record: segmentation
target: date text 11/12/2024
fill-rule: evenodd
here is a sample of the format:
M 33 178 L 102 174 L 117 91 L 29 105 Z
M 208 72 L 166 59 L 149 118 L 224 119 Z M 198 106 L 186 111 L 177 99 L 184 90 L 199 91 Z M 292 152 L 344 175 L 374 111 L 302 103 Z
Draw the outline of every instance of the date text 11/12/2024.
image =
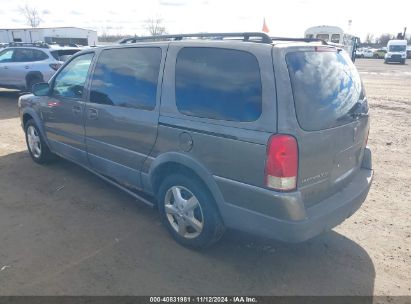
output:
M 150 297 L 150 303 L 256 303 L 258 302 L 255 297 L 239 296 L 228 297 L 226 296 L 197 296 L 193 297 L 187 296 L 173 297 L 169 297 Z

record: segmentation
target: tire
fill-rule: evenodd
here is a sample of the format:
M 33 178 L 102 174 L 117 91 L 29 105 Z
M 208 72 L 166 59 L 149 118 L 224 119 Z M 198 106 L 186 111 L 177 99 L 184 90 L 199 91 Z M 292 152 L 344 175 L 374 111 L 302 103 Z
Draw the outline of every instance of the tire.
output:
M 25 125 L 25 135 L 27 147 L 30 155 L 33 161 L 39 164 L 44 164 L 49 163 L 55 158 L 53 153 L 50 151 L 41 134 L 38 127 L 33 119 L 29 119 Z
M 218 241 L 224 233 L 225 228 L 220 216 L 213 198 L 204 184 L 198 179 L 179 174 L 169 176 L 161 183 L 158 194 L 158 206 L 161 218 L 164 225 L 175 240 L 182 245 L 194 249 L 203 249 Z
M 41 77 L 37 76 L 32 76 L 27 79 L 27 85 L 26 89 L 28 92 L 32 92 L 32 88 L 34 84 L 40 83 L 44 81 L 43 80 Z

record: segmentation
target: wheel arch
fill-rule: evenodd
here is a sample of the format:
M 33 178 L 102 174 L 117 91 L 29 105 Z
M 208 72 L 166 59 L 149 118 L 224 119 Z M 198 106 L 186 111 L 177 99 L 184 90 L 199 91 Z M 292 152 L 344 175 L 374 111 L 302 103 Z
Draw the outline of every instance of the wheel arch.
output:
M 21 118 L 22 116 L 22 126 L 25 132 L 25 127 L 27 122 L 31 119 L 33 119 L 37 126 L 43 138 L 43 139 L 49 148 L 50 150 L 50 146 L 47 138 L 46 135 L 42 121 L 37 113 L 31 108 L 27 108 L 25 109 L 24 109 Z
M 222 205 L 224 201 L 223 197 L 210 171 L 205 168 L 202 164 L 187 154 L 176 152 L 168 152 L 157 157 L 151 165 L 148 175 L 148 181 L 149 185 L 147 185 L 156 196 L 161 183 L 165 177 L 173 173 L 180 173 L 191 176 L 198 179 L 205 184 L 217 205 L 217 207 L 221 213 Z
M 25 77 L 26 83 L 26 87 L 27 89 L 30 80 L 36 78 L 41 79 L 41 82 L 44 82 L 44 78 L 42 73 L 39 71 L 30 71 Z M 30 87 L 29 89 L 31 89 Z

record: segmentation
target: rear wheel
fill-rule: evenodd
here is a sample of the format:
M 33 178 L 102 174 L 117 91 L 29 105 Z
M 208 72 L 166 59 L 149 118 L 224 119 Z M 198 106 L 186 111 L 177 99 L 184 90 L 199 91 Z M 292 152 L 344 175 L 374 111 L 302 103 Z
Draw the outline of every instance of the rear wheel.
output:
M 48 163 L 53 160 L 54 156 L 43 139 L 41 134 L 36 124 L 32 118 L 25 124 L 25 132 L 26 142 L 30 156 L 35 162 L 41 164 Z
M 225 229 L 215 204 L 214 200 L 204 184 L 196 179 L 190 178 L 180 174 L 167 177 L 162 183 L 159 190 L 158 206 L 163 223 L 174 239 L 179 243 L 185 246 L 198 249 L 204 248 L 209 246 L 220 239 L 223 234 Z

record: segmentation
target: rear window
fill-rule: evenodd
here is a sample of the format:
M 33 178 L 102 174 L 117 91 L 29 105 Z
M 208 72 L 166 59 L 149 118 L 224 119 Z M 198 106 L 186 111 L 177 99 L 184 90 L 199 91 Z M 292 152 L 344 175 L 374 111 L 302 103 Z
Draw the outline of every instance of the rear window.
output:
M 286 60 L 292 85 L 297 117 L 300 125 L 304 130 L 311 131 L 320 130 L 335 127 L 350 122 L 355 119 L 350 114 L 364 97 L 361 80 L 355 67 L 347 54 L 343 51 L 327 51 L 323 52 L 309 51 L 307 52 L 292 52 L 286 55 Z
M 219 120 L 248 122 L 257 120 L 261 116 L 262 106 L 262 88 L 259 65 L 256 57 L 248 52 L 235 50 L 215 48 L 196 48 L 183 48 L 178 55 L 176 65 L 176 104 L 179 111 L 186 115 Z
M 61 50 L 51 51 L 52 56 L 56 59 L 56 60 L 65 62 L 71 56 L 81 50 L 73 49 L 71 50 Z

